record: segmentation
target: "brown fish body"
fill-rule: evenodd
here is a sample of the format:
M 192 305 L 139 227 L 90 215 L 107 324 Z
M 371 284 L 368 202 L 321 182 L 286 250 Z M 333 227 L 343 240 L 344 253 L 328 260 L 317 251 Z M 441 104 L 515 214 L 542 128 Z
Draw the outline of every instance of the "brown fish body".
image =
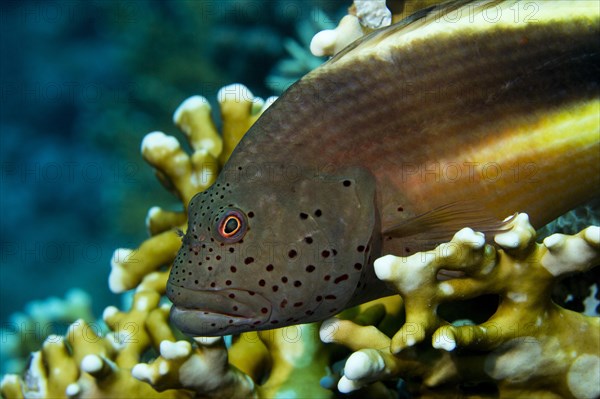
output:
M 550 3 L 541 6 L 537 23 L 501 21 L 492 27 L 484 23 L 480 9 L 465 6 L 457 11 L 473 13 L 457 23 L 418 20 L 377 32 L 299 81 L 268 109 L 239 144 L 213 187 L 195 197 L 189 205 L 189 227 L 169 280 L 168 295 L 175 304 L 171 319 L 183 330 L 194 335 L 220 335 L 323 319 L 349 306 L 389 294 L 373 274 L 372 261 L 387 253 L 403 255 L 434 244 L 442 234 L 469 225 L 484 231 L 490 219 L 501 220 L 517 211 L 529 213 L 534 225 L 542 225 L 597 194 L 600 184 L 599 77 L 598 10 L 563 9 Z M 488 2 L 507 12 L 515 2 Z M 239 227 L 235 237 L 224 237 Z M 440 209 L 432 217 L 421 216 Z

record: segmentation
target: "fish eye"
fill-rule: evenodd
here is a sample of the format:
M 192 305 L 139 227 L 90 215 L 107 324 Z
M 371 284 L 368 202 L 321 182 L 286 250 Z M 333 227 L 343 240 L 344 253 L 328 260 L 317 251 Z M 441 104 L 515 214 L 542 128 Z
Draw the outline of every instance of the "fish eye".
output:
M 246 232 L 247 224 L 244 213 L 237 209 L 230 209 L 225 211 L 223 215 L 217 220 L 217 238 L 221 241 L 227 243 L 232 243 L 240 241 Z
M 237 216 L 236 215 L 232 215 L 227 217 L 223 223 L 222 228 L 220 232 L 224 237 L 228 238 L 234 235 L 241 227 L 241 222 Z

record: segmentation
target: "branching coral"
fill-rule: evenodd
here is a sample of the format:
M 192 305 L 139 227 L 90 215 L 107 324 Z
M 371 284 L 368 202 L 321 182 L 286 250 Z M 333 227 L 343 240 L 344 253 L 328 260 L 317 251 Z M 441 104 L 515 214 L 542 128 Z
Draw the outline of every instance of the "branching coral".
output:
M 139 364 L 132 370 L 132 374 L 138 379 L 149 383 L 158 391 L 163 391 L 167 389 L 189 389 L 200 393 L 200 397 L 221 398 L 243 398 L 256 396 L 254 383 L 250 377 L 229 365 L 227 354 L 223 339 L 219 338 L 202 343 L 194 349 L 188 341 L 163 341 L 160 346 L 160 356 L 151 365 Z
M 193 348 L 187 340 L 174 343 L 165 340 L 160 347 L 161 356 L 149 364 L 139 364 L 133 370 L 134 376 L 149 383 L 159 391 L 175 388 L 189 389 L 197 393 L 197 397 L 216 398 L 291 398 L 295 397 L 332 398 L 333 392 L 320 387 L 318 382 L 327 372 L 330 359 L 330 350 L 324 347 L 318 337 L 318 327 L 315 323 L 255 333 L 245 333 L 237 337 L 231 348 L 227 350 L 222 338 L 196 338 L 197 347 Z
M 440 2 L 433 0 L 419 0 L 415 1 L 395 0 L 355 0 L 352 7 L 349 8 L 348 14 L 342 18 L 336 28 L 323 30 L 317 33 L 313 38 L 310 44 L 310 49 L 314 56 L 332 56 L 336 54 L 352 42 L 376 29 L 388 26 L 417 11 Z
M 18 372 L 24 368 L 30 353 L 40 347 L 47 335 L 62 333 L 73 322 L 80 319 L 90 322 L 94 320 L 92 313 L 90 296 L 82 290 L 76 289 L 70 289 L 65 295 L 64 299 L 53 297 L 40 301 L 33 301 L 27 304 L 24 312 L 19 312 L 11 315 L 9 322 L 4 324 L 0 331 L 2 349 L 0 353 L 0 360 L 3 368 L 2 372 Z
M 119 312 L 115 307 L 108 307 L 104 313 L 104 319 L 111 332 L 103 336 L 99 335 L 97 329 L 80 319 L 71 325 L 64 337 L 52 335 L 47 338 L 40 351 L 33 353 L 24 380 L 12 375 L 5 376 L 1 385 L 2 395 L 7 398 L 90 398 L 122 397 L 124 393 L 132 397 L 165 398 L 184 398 L 190 396 L 184 392 L 167 392 L 160 394 L 146 384 L 132 378 L 130 371 L 142 355 L 157 342 L 167 339 L 174 340 L 167 323 L 168 308 L 158 306 L 160 298 L 158 292 L 144 291 L 136 294 L 130 311 L 125 313 Z
M 559 397 L 592 398 L 600 396 L 599 372 L 600 368 L 600 319 L 586 316 L 560 308 L 550 300 L 550 288 L 557 280 L 566 274 L 586 271 L 600 262 L 600 227 L 590 227 L 573 236 L 555 234 L 545 239 L 543 244 L 535 244 L 535 232 L 524 213 L 514 219 L 511 230 L 494 237 L 500 249 L 486 243 L 483 235 L 466 228 L 457 233 L 450 243 L 441 245 L 434 250 L 405 257 L 386 256 L 375 261 L 375 269 L 378 277 L 392 284 L 405 301 L 406 319 L 402 327 L 390 338 L 374 327 L 364 327 L 350 321 L 332 319 L 322 325 L 321 334 L 325 341 L 342 343 L 355 351 L 347 361 L 344 374 L 338 385 L 340 391 L 347 392 L 357 389 L 373 381 L 400 377 L 423 382 L 423 386 L 416 389 L 427 397 L 455 393 L 461 383 L 485 382 L 494 386 L 502 397 Z M 437 314 L 438 306 L 443 303 L 477 297 L 491 293 L 499 296 L 498 310 L 486 321 L 477 325 L 452 325 Z M 449 271 L 460 276 L 448 279 L 440 278 Z M 431 345 L 426 344 L 425 339 L 431 339 Z
M 600 319 L 568 311 L 554 304 L 549 297 L 553 284 L 565 275 L 589 270 L 600 262 L 600 228 L 590 227 L 573 236 L 551 235 L 541 244 L 535 243 L 535 232 L 523 213 L 514 218 L 511 231 L 495 236 L 495 245 L 486 242 L 483 235 L 466 228 L 457 233 L 452 241 L 433 250 L 406 257 L 385 256 L 374 263 L 377 276 L 395 288 L 399 295 L 364 304 L 322 324 L 309 324 L 242 334 L 231 339 L 195 337 L 192 343 L 168 324 L 169 305 L 163 300 L 169 269 L 182 242 L 175 230 L 185 230 L 187 223 L 186 207 L 192 196 L 210 186 L 244 133 L 273 100 L 258 100 L 241 84 L 224 87 L 218 94 L 222 123 L 221 135 L 212 120 L 209 102 L 201 96 L 190 97 L 176 111 L 172 120 L 185 135 L 193 153 L 188 154 L 176 138 L 157 131 L 147 135 L 142 144 L 142 156 L 155 170 L 158 180 L 184 204 L 182 212 L 153 207 L 146 220 L 150 237 L 136 249 L 117 249 L 113 255 L 108 286 L 116 293 L 136 289 L 129 311 L 108 307 L 102 316 L 110 331 L 105 335 L 81 319 L 72 324 L 65 336 L 49 335 L 39 352 L 33 354 L 24 379 L 12 374 L 3 378 L 0 391 L 5 398 L 42 398 L 142 397 L 155 398 L 335 398 L 334 380 L 342 393 L 360 390 L 360 396 L 372 398 L 394 398 L 401 389 L 425 397 L 558 397 L 591 398 L 600 396 Z M 333 54 L 346 43 L 372 29 L 359 22 L 368 19 L 388 23 L 384 2 L 358 2 L 332 36 L 323 35 L 314 42 L 321 54 Z M 440 310 L 444 305 L 492 294 L 498 299 L 498 307 L 481 322 L 446 318 Z M 343 373 L 339 380 L 334 362 L 347 356 Z M 402 379 L 407 382 L 402 389 L 389 386 Z M 413 7 L 426 6 L 429 1 L 411 3 Z M 410 3 L 397 2 L 404 13 Z M 369 11 L 363 5 L 378 6 Z

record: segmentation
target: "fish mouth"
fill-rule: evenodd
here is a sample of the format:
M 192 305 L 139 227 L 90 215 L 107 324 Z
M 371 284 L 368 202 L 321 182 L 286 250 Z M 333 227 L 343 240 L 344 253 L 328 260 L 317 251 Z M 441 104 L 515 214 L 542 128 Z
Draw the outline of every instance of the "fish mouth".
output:
M 258 325 L 263 324 L 268 320 L 271 314 L 271 303 L 261 295 L 253 292 L 241 289 L 201 290 L 194 290 L 174 285 L 167 284 L 167 295 L 173 303 L 170 314 L 170 319 L 173 324 L 184 333 L 194 336 L 219 336 L 251 330 L 255 329 Z

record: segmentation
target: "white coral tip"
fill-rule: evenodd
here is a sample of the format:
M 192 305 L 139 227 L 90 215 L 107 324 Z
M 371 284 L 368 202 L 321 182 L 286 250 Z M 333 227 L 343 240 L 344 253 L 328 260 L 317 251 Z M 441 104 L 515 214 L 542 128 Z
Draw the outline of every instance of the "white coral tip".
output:
M 349 379 L 345 376 L 344 376 L 339 380 L 338 385 L 338 390 L 342 393 L 349 393 L 359 389 L 363 386 L 356 381 L 354 381 Z
M 363 378 L 369 374 L 370 368 L 370 360 L 367 354 L 360 352 L 354 352 L 347 360 L 344 369 L 344 375 L 353 380 Z
M 114 293 L 121 293 L 127 290 L 127 287 L 123 283 L 123 277 L 124 273 L 122 267 L 114 267 L 111 271 L 109 275 L 109 289 Z
M 509 232 L 499 234 L 494 237 L 494 241 L 499 245 L 504 248 L 513 249 L 519 247 L 520 242 L 519 235 L 514 231 L 507 231 Z
M 375 353 L 373 357 L 363 351 L 358 351 L 351 355 L 346 362 L 343 374 L 352 380 L 356 380 L 378 375 L 383 370 L 385 366 L 384 362 L 380 355 Z
M 115 306 L 108 306 L 104 309 L 102 317 L 104 321 L 106 321 L 111 318 L 115 316 L 119 311 Z
M 81 369 L 86 372 L 91 374 L 99 372 L 103 366 L 103 361 L 98 355 L 94 354 L 89 354 L 84 357 L 81 362 Z
M 584 236 L 585 240 L 592 244 L 596 245 L 600 245 L 600 227 L 598 226 L 591 226 L 586 229 L 585 230 Z
M 324 321 L 321 326 L 319 331 L 319 335 L 322 342 L 326 343 L 330 343 L 335 342 L 335 333 L 339 330 L 339 326 L 340 320 L 336 318 L 331 318 Z
M 150 224 L 151 220 L 157 216 L 161 211 L 161 208 L 157 206 L 153 206 L 148 210 L 147 215 L 145 220 L 145 224 L 147 228 L 151 225 Z
M 65 390 L 65 394 L 70 398 L 75 397 L 80 394 L 81 390 L 81 388 L 79 384 L 77 383 L 72 383 L 68 385 Z
M 156 131 L 147 134 L 143 139 L 141 145 L 141 150 L 142 154 L 147 151 L 151 151 L 157 148 L 165 148 L 172 151 L 180 148 L 180 144 L 176 138 L 172 136 L 168 136 L 162 132 Z
M 434 348 L 444 350 L 448 352 L 449 352 L 453 351 L 456 347 L 456 342 L 452 340 L 447 340 L 449 341 L 441 341 L 435 345 L 434 344 Z
M 262 110 L 263 112 L 273 104 L 278 98 L 277 96 L 271 96 L 266 99 Z
M 566 236 L 562 234 L 553 234 L 547 237 L 543 240 L 544 245 L 549 249 L 551 250 L 559 248 L 563 245 L 566 240 Z
M 443 350 L 449 352 L 453 351 L 456 347 L 456 342 L 454 336 L 451 334 L 443 334 L 443 335 L 436 337 L 432 343 L 433 348 Z
M 177 125 L 179 120 L 180 120 L 183 113 L 189 111 L 193 111 L 197 109 L 206 108 L 210 110 L 211 109 L 209 101 L 203 96 L 196 95 L 188 98 L 181 103 L 175 111 L 173 115 L 173 123 Z
M 535 231 L 529 221 L 529 216 L 525 213 L 518 213 L 511 225 L 511 229 L 507 232 L 496 235 L 494 239 L 497 244 L 506 249 L 515 249 L 528 244 L 535 236 Z
M 126 291 L 128 288 L 124 283 L 126 272 L 123 265 L 129 258 L 133 252 L 133 250 L 122 248 L 118 248 L 120 249 L 115 250 L 111 259 L 111 271 L 109 275 L 109 289 L 114 293 L 120 293 Z
M 310 50 L 313 55 L 319 57 L 328 55 L 332 55 L 338 38 L 338 32 L 335 30 L 324 30 L 317 33 L 312 39 L 310 43 Z
M 149 365 L 143 363 L 139 363 L 134 366 L 131 371 L 131 375 L 135 378 L 141 381 L 149 382 L 149 383 L 153 384 L 155 379 L 153 374 L 152 369 Z
M 55 334 L 51 334 L 45 339 L 44 344 L 53 344 L 60 343 L 64 341 L 64 338 L 61 336 Z
M 392 255 L 386 255 L 382 257 L 375 260 L 374 265 L 374 269 L 377 277 L 381 280 L 385 281 L 391 279 L 393 276 L 393 271 L 392 273 L 393 266 L 396 260 L 396 257 Z
M 526 226 L 530 225 L 529 218 L 527 213 L 518 213 L 516 217 L 515 216 L 514 221 L 513 223 L 522 227 L 528 227 Z
M 167 340 L 163 340 L 160 344 L 160 353 L 163 358 L 170 360 L 188 357 L 191 352 L 191 344 L 187 341 L 182 341 L 172 342 Z
M 242 84 L 237 83 L 235 84 L 227 85 L 219 90 L 217 94 L 217 98 L 219 103 L 228 102 L 254 102 L 254 96 L 250 90 L 246 86 Z
M 133 250 L 125 248 L 119 248 L 114 251 L 112 256 L 111 259 L 111 267 L 113 268 L 121 265 L 127 261 L 133 252 Z
M 20 380 L 18 376 L 15 374 L 7 374 L 3 376 L 1 381 L 0 382 L 0 388 L 4 388 L 11 385 L 18 385 Z
M 165 303 L 161 304 L 159 308 L 165 311 L 169 311 L 170 310 L 172 305 L 169 303 Z
M 476 232 L 470 228 L 464 228 L 455 234 L 455 238 L 459 241 L 464 243 L 468 243 L 472 248 L 477 249 L 482 248 L 485 244 L 485 235 L 480 232 Z

